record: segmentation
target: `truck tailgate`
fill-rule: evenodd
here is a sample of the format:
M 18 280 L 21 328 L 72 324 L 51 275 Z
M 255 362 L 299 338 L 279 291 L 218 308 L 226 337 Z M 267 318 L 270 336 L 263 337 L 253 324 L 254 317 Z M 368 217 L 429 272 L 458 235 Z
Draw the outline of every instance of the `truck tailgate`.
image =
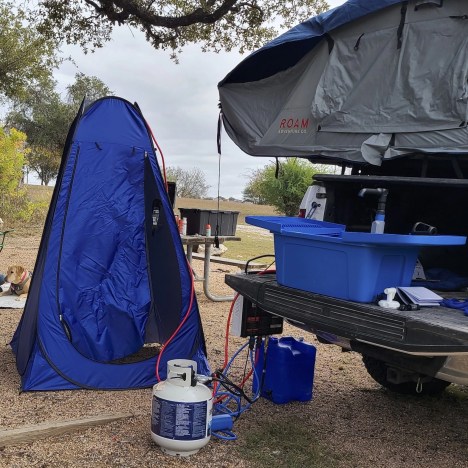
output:
M 305 325 L 312 330 L 325 332 L 352 340 L 370 343 L 412 354 L 433 355 L 444 355 L 456 353 L 468 353 L 468 317 L 458 310 L 441 307 L 426 307 L 416 311 L 401 311 L 383 308 L 372 304 L 352 302 L 282 286 L 277 283 L 274 274 L 257 275 L 253 274 L 230 274 L 225 277 L 226 284 L 268 312 L 272 313 Z

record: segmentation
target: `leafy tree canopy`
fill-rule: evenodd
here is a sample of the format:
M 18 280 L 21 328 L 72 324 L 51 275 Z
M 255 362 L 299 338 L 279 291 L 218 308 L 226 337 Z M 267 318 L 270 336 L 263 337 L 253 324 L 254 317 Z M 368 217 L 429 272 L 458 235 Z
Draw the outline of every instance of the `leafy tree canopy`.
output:
M 176 193 L 178 197 L 187 198 L 202 198 L 206 196 L 210 187 L 207 183 L 205 174 L 198 168 L 194 168 L 187 170 L 178 167 L 168 167 L 166 171 L 167 180 L 176 183 Z
M 73 44 L 79 44 L 85 50 L 101 47 L 109 39 L 115 25 L 126 25 L 137 28 L 144 32 L 148 41 L 157 49 L 171 49 L 175 52 L 181 47 L 190 43 L 201 43 L 203 50 L 230 50 L 234 47 L 239 47 L 241 52 L 257 48 L 277 34 L 279 28 L 288 28 L 328 8 L 326 0 L 295 0 L 287 2 L 274 0 L 134 0 L 42 0 L 37 3 L 33 1 L 33 16 L 38 22 L 39 29 L 46 36 Z
M 25 143 L 27 135 L 14 129 L 7 130 L 0 127 L 0 215 L 6 226 L 10 228 L 15 220 L 24 221 L 31 218 L 35 208 L 35 206 L 28 201 L 26 192 L 22 186 L 23 176 L 23 168 L 28 154 L 28 150 Z
M 77 112 L 82 100 L 86 97 L 87 100 L 92 102 L 102 97 L 113 95 L 113 92 L 98 78 L 94 76 L 87 76 L 82 73 L 77 73 L 75 76 L 75 83 L 67 87 L 67 101 L 73 108 L 75 113 Z
M 25 134 L 14 129 L 8 131 L 0 127 L 0 192 L 4 195 L 12 193 L 18 186 L 22 179 L 22 169 L 27 151 L 25 143 L 26 138 Z
M 28 159 L 29 167 L 38 173 L 42 183 L 46 185 L 57 176 L 60 164 L 61 156 L 69 128 L 75 116 L 84 97 L 94 100 L 104 96 L 113 94 L 111 90 L 99 79 L 95 77 L 88 77 L 81 73 L 76 73 L 75 82 L 67 87 L 67 99 L 63 101 L 60 95 L 55 89 L 55 82 L 49 81 L 36 90 L 31 90 L 27 98 L 16 102 L 14 108 L 8 115 L 6 120 L 8 126 L 18 128 L 27 135 L 30 152 Z
M 56 54 L 56 45 L 54 41 L 39 34 L 35 28 L 25 23 L 25 14 L 11 3 L 0 0 L 0 98 L 23 98 L 31 87 L 37 86 L 50 78 L 52 71 L 60 62 Z
M 322 167 L 315 167 L 305 160 L 297 158 L 289 158 L 281 164 L 276 178 L 277 168 L 275 163 L 271 163 L 261 169 L 256 170 L 251 173 L 249 177 L 249 181 L 243 192 L 244 200 L 251 201 L 255 203 L 273 205 L 277 211 L 288 216 L 294 216 L 298 215 L 300 203 L 308 187 L 312 182 L 312 176 L 318 172 L 327 172 L 327 169 Z

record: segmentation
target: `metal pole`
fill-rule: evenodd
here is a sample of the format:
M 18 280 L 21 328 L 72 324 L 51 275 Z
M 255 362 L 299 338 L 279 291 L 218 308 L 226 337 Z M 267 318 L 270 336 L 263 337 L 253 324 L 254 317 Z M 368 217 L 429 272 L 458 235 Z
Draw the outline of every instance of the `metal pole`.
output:
M 214 302 L 222 302 L 231 301 L 234 299 L 234 295 L 230 296 L 220 296 L 214 295 L 209 292 L 209 279 L 210 273 L 211 251 L 212 243 L 206 240 L 205 245 L 204 268 L 204 278 L 203 285 L 204 293 L 208 299 Z

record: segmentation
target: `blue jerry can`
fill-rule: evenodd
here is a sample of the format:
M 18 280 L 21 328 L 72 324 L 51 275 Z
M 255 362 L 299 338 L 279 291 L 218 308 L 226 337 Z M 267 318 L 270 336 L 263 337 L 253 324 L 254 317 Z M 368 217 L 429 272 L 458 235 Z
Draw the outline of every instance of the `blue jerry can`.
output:
M 291 401 L 308 401 L 312 399 L 316 351 L 315 345 L 290 337 L 284 337 L 278 338 L 270 337 L 265 360 L 264 354 L 261 349 L 256 368 L 258 377 L 263 383 L 261 395 L 277 404 L 287 403 Z M 254 393 L 257 385 L 254 380 Z

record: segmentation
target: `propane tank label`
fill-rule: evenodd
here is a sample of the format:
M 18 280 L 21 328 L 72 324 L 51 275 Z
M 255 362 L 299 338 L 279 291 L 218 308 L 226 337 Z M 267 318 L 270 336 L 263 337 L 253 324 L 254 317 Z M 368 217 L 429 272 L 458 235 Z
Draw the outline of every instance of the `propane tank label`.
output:
M 191 403 L 187 402 L 179 402 L 166 400 L 153 396 L 151 429 L 153 433 L 165 438 L 176 440 L 191 440 L 202 439 L 207 436 L 207 401 Z

